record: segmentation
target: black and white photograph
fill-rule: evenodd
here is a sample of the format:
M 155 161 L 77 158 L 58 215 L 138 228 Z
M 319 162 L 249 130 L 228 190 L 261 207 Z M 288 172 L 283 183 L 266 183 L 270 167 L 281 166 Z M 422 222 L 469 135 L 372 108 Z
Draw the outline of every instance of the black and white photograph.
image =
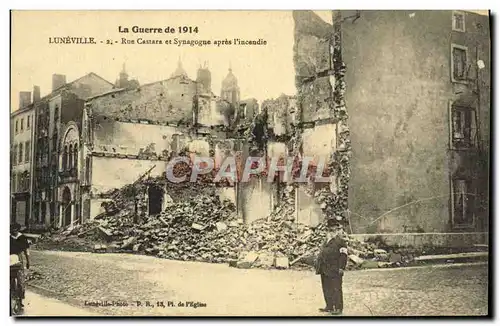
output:
M 492 14 L 486 10 L 180 10 L 72 10 L 10 10 L 10 127 L 10 229 L 10 315 L 14 317 L 325 317 L 491 317 L 490 227 L 493 219 L 490 197 L 492 190 Z

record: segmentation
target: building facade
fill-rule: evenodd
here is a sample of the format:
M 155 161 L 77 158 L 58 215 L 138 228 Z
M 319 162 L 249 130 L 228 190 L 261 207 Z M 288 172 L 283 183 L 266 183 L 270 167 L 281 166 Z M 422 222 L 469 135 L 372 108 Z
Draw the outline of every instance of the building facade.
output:
M 72 147 L 66 146 L 66 140 L 62 138 L 67 136 L 70 125 L 81 126 L 81 120 L 85 99 L 112 89 L 114 85 L 94 73 L 90 73 L 68 84 L 64 75 L 54 74 L 52 80 L 52 91 L 34 104 L 35 114 L 34 124 L 35 128 L 34 142 L 33 195 L 33 211 L 31 227 L 57 227 L 59 217 L 64 215 L 70 205 L 63 206 L 62 195 L 59 191 L 60 185 L 71 181 L 67 178 L 75 173 L 73 162 L 77 161 L 76 156 L 75 144 L 71 143 Z M 71 157 L 70 165 L 65 165 L 65 170 L 60 171 L 60 153 L 64 153 L 66 157 Z
M 19 108 L 11 114 L 10 120 L 11 140 L 10 166 L 11 172 L 11 222 L 16 222 L 23 226 L 27 225 L 30 218 L 31 210 L 31 201 L 33 166 L 34 114 L 34 103 L 40 99 L 40 88 L 35 85 L 33 93 L 33 102 L 31 96 L 31 92 L 20 92 L 19 97 Z
M 482 232 L 488 230 L 489 188 L 488 184 L 489 148 L 491 58 L 489 17 L 462 11 L 341 11 L 334 23 L 341 32 L 341 48 L 343 61 L 345 65 L 346 101 L 349 115 L 352 146 L 351 176 L 349 193 L 352 227 L 355 233 L 448 232 Z

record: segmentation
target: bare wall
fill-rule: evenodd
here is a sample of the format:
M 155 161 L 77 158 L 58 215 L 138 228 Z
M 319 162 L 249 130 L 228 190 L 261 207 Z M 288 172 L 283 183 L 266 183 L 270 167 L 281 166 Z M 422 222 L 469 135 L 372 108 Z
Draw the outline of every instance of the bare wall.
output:
M 141 148 L 144 149 L 149 146 L 155 152 L 159 155 L 165 150 L 170 151 L 174 135 L 183 133 L 177 128 L 170 126 L 147 124 L 120 122 L 112 120 L 103 116 L 95 118 L 94 139 L 94 146 L 97 151 L 103 151 L 102 146 L 112 153 L 112 147 L 118 153 L 133 155 L 137 155 Z
M 351 137 L 353 154 L 351 162 L 352 173 L 349 188 L 349 207 L 352 213 L 351 220 L 355 233 L 376 232 L 404 232 L 406 227 L 419 228 L 427 232 L 444 232 L 449 228 L 448 104 L 452 91 L 450 79 L 450 54 L 451 12 L 427 11 L 362 11 L 357 21 L 347 20 L 342 24 L 342 56 L 347 67 L 346 78 L 346 100 L 350 119 Z M 373 224 L 369 222 L 392 209 L 417 200 L 421 201 L 393 211 Z M 354 12 L 344 11 L 343 17 L 353 16 Z
M 120 188 L 135 181 L 152 167 L 156 165 L 156 166 L 151 172 L 151 176 L 158 176 L 165 172 L 168 162 L 164 161 L 141 160 L 135 159 L 126 159 L 111 157 L 94 157 L 92 159 L 92 193 L 96 194 L 108 191 L 115 188 Z

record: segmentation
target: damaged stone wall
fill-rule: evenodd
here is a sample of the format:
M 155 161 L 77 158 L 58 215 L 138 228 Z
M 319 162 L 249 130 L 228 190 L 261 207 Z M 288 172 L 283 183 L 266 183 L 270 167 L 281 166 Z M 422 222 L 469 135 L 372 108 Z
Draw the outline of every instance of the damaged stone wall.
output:
M 295 114 L 297 111 L 296 99 L 297 98 L 283 94 L 276 99 L 270 99 L 263 101 L 262 108 L 266 108 L 268 113 L 269 119 L 268 117 L 269 129 L 271 130 L 274 137 L 278 137 L 286 135 L 292 133 L 292 127 L 291 125 L 295 123 L 297 118 Z
M 116 188 L 120 188 L 128 184 L 135 182 L 141 175 L 145 173 L 154 166 L 150 173 L 151 176 L 159 176 L 165 173 L 168 161 L 152 160 L 146 159 L 142 160 L 138 159 L 130 159 L 114 157 L 96 156 L 92 156 L 92 167 L 91 194 L 96 195 L 101 194 Z
M 107 81 L 97 75 L 93 73 L 90 73 L 72 82 L 69 86 L 71 92 L 75 94 L 81 99 L 85 99 L 110 91 L 113 87 L 113 85 Z
M 297 194 L 296 198 L 297 204 L 297 217 L 298 223 L 311 226 L 316 226 L 324 221 L 324 215 L 321 209 L 320 205 L 317 204 L 314 196 L 303 186 L 296 187 Z
M 307 185 L 299 185 L 297 196 L 299 213 L 306 214 L 298 219 L 307 220 L 311 223 L 316 224 L 324 219 L 334 220 L 341 225 L 348 225 L 348 194 L 350 145 L 346 105 L 344 98 L 345 86 L 344 77 L 345 69 L 340 48 L 341 44 L 341 32 L 339 18 L 334 12 L 332 16 L 333 24 L 328 24 L 311 11 L 294 11 L 295 31 L 294 61 L 298 94 L 297 101 L 300 108 L 300 126 L 295 131 L 294 151 L 304 156 L 324 157 L 326 165 L 326 172 L 330 177 L 329 187 L 311 182 Z
M 303 130 L 302 135 L 303 153 L 304 156 L 313 157 L 316 163 L 321 158 L 327 158 L 332 155 L 333 151 L 336 150 L 337 144 L 337 139 L 336 135 L 337 129 L 337 125 L 329 123 L 330 124 L 317 125 L 312 128 L 308 128 Z
M 184 124 L 188 125 L 193 124 L 193 110 L 195 107 L 195 100 L 197 93 L 197 86 L 196 82 L 182 76 L 178 76 L 162 81 L 149 84 L 143 85 L 136 89 L 116 91 L 103 95 L 95 97 L 88 101 L 88 105 L 92 110 L 93 114 L 110 116 L 124 120 L 150 120 L 165 123 Z
M 251 122 L 259 112 L 259 104 L 257 100 L 253 98 L 249 99 L 247 99 L 241 100 L 239 104 L 239 108 L 237 116 L 237 123 L 240 124 L 246 124 Z
M 111 119 L 105 116 L 98 116 L 94 118 L 94 128 L 93 132 L 94 136 L 93 149 L 96 152 L 122 155 L 132 155 L 149 154 L 159 158 L 168 156 L 172 150 L 173 135 L 182 133 L 182 129 L 176 127 L 170 126 L 150 124 L 132 123 L 117 121 Z
M 203 126 L 219 126 L 223 125 L 226 126 L 230 124 L 230 119 L 229 115 L 231 110 L 231 106 L 230 103 L 219 98 L 214 96 L 198 96 L 198 104 L 197 123 Z
M 267 154 L 270 159 L 275 158 L 280 158 L 280 157 L 284 158 L 288 157 L 288 149 L 287 144 L 283 142 L 269 141 L 267 144 Z
M 238 143 L 242 141 L 235 139 L 215 139 L 214 142 L 214 164 L 216 168 L 219 168 L 226 158 L 231 157 L 235 157 L 236 155 Z
M 268 217 L 271 211 L 271 197 L 273 187 L 271 182 L 269 184 L 265 178 L 252 178 L 247 182 L 239 184 L 239 194 L 243 199 L 241 203 L 242 215 L 244 221 L 248 224 L 260 219 L 264 219 Z

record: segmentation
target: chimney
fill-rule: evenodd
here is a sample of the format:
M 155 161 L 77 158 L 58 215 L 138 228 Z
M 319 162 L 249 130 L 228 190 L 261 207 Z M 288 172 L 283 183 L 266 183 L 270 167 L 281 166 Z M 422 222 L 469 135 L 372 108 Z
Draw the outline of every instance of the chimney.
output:
M 39 101 L 41 97 L 40 94 L 40 87 L 35 85 L 34 87 L 33 85 L 33 101 L 34 103 Z
M 52 91 L 54 91 L 62 86 L 66 84 L 66 77 L 65 75 L 57 74 L 53 74 L 52 79 Z
M 19 108 L 21 109 L 31 104 L 31 92 L 23 91 L 21 92 L 19 92 Z

